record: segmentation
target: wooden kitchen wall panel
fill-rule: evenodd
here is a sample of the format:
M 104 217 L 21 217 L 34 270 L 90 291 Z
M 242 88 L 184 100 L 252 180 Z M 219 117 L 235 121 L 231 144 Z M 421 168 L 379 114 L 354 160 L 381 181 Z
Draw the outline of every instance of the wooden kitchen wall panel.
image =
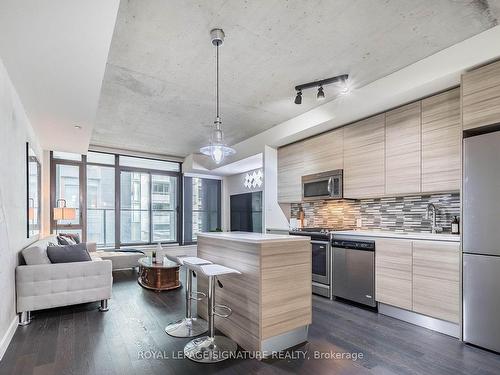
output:
M 489 125 L 500 123 L 500 61 L 498 61 L 465 73 L 462 77 L 462 104 L 463 130 L 467 130 Z
M 312 323 L 312 285 L 310 277 L 312 270 L 311 247 L 310 243 L 306 246 L 301 242 L 290 242 L 286 249 L 281 248 L 270 242 L 262 245 L 261 254 L 261 283 L 262 287 L 261 306 L 262 329 L 261 336 L 263 340 Z M 283 264 L 283 255 L 285 251 L 288 256 Z
M 303 174 L 306 175 L 320 173 L 332 170 L 343 169 L 343 128 L 341 128 L 307 139 L 303 142 L 304 146 L 303 151 Z
M 237 275 L 220 276 L 219 279 L 225 287 L 216 289 L 216 304 L 226 304 L 233 309 L 233 314 L 227 319 L 216 317 L 216 327 L 222 332 L 233 337 L 247 350 L 260 350 L 260 280 L 261 276 L 260 267 L 260 249 L 253 244 L 237 241 L 230 241 L 198 237 L 198 256 L 204 259 L 208 259 L 215 263 L 234 268 L 234 264 L 238 264 L 238 270 L 243 274 Z M 208 288 L 208 279 L 198 274 L 197 281 L 197 290 L 206 292 Z M 207 301 L 204 299 L 198 302 L 198 313 L 202 318 L 207 319 Z
M 304 142 L 298 142 L 278 149 L 278 202 L 283 203 L 287 203 L 302 202 L 302 193 L 301 180 L 303 173 Z
M 460 304 L 460 258 L 459 243 L 454 243 L 431 241 L 413 241 L 413 310 L 417 312 L 437 318 L 457 323 L 459 322 Z
M 397 108 L 386 113 L 385 143 L 385 158 L 386 194 L 419 193 L 421 188 L 421 102 L 419 101 Z
M 382 239 L 376 239 L 375 266 L 376 300 L 386 304 L 410 310 L 412 309 L 412 241 L 393 239 L 388 240 Z
M 364 198 L 384 195 L 385 191 L 385 114 L 381 114 L 344 127 L 344 196 L 347 198 Z
M 457 88 L 422 100 L 422 192 L 450 191 L 455 191 L 460 189 L 461 177 L 461 141 L 462 137 L 461 133 L 460 112 L 460 89 Z

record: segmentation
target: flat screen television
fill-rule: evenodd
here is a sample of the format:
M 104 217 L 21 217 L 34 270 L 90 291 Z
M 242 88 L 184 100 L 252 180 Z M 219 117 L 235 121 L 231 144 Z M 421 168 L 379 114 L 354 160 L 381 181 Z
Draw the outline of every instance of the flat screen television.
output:
M 234 195 L 230 195 L 230 227 L 231 231 L 262 232 L 262 192 L 255 192 L 251 193 L 247 193 Z

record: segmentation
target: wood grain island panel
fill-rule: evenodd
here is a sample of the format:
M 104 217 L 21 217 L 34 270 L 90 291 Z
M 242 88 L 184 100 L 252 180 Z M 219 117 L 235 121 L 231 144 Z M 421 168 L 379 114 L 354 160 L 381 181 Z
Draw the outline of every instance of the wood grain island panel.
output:
M 309 237 L 231 232 L 227 233 L 206 233 L 198 234 L 198 256 L 209 261 L 239 270 L 242 275 L 231 275 L 218 277 L 224 287 L 216 289 L 216 303 L 229 305 L 234 311 L 228 319 L 215 317 L 216 328 L 234 340 L 245 350 L 256 351 L 283 350 L 307 340 L 307 327 L 312 323 L 312 282 L 311 247 Z M 198 292 L 207 290 L 208 280 L 203 277 L 198 277 Z M 206 319 L 206 301 L 199 301 L 197 314 Z

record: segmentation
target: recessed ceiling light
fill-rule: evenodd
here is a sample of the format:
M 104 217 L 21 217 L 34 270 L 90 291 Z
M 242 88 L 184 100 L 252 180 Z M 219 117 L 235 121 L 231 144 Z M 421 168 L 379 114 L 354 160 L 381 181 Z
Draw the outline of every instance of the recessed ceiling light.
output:
M 80 130 L 82 129 L 82 126 L 78 125 L 74 125 L 74 128 Z

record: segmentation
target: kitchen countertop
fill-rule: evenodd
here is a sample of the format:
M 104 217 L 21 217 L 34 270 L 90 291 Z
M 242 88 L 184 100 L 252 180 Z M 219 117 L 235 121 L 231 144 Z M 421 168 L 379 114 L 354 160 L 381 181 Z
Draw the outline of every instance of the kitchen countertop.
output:
M 278 242 L 299 241 L 310 240 L 310 238 L 306 236 L 295 236 L 287 235 L 269 234 L 246 232 L 205 232 L 203 233 L 198 233 L 197 236 L 218 239 L 223 239 L 241 242 L 261 243 L 266 242 Z
M 351 230 L 349 231 L 335 231 L 333 236 L 342 235 L 358 236 L 369 237 L 392 238 L 404 239 L 423 240 L 443 241 L 454 242 L 460 242 L 460 235 L 456 235 L 449 233 L 435 233 L 437 234 L 427 233 L 403 232 L 384 231 L 366 230 Z

